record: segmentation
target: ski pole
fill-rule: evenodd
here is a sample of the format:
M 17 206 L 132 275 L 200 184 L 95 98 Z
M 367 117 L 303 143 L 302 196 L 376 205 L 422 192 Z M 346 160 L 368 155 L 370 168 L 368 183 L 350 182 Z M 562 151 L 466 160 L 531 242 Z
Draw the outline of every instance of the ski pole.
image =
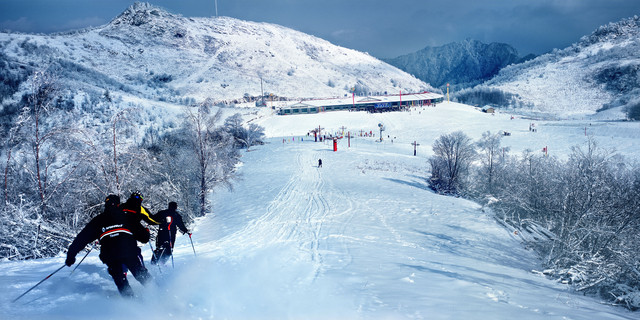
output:
M 175 270 L 173 255 L 173 245 L 172 241 L 171 232 L 169 228 L 169 243 L 170 253 L 172 264 L 172 268 L 174 268 Z
M 154 250 L 152 246 L 150 241 L 148 242 L 150 247 L 150 248 L 152 251 L 152 263 L 155 259 L 157 265 L 160 272 L 161 274 L 162 272 L 159 264 L 157 263 L 159 258 L 157 258 Z
M 39 282 L 35 285 L 22 294 L 12 301 L 12 303 L 14 303 L 19 299 L 35 288 L 43 282 L 48 279 L 67 265 L 63 264 L 63 265 L 53 272 Z
M 162 257 L 163 257 L 166 250 L 166 246 L 164 245 L 163 244 L 162 250 L 159 257 L 158 257 L 156 261 L 159 263 L 161 260 L 162 262 Z
M 152 260 L 153 260 L 157 259 L 155 253 L 155 252 L 150 242 L 150 241 L 148 242 L 151 252 L 152 250 Z
M 93 248 L 93 246 L 91 246 L 90 249 L 84 256 L 80 261 L 74 268 L 69 275 L 70 277 L 73 273 L 85 259 L 92 250 Z
M 189 236 L 193 251 L 194 252 L 194 256 L 197 256 L 195 251 L 195 247 L 194 247 L 191 235 L 191 233 L 189 233 Z

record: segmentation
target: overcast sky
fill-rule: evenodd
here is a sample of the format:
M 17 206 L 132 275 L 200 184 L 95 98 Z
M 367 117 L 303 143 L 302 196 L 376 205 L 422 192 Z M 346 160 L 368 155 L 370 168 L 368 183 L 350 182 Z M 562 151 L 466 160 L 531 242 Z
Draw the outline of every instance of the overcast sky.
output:
M 487 42 L 503 42 L 514 46 L 522 56 L 529 53 L 541 54 L 556 48 L 563 48 L 579 40 L 581 36 L 589 34 L 599 26 L 614 21 L 640 14 L 640 0 L 384 0 L 217 0 L 218 15 L 252 21 L 269 22 L 292 28 L 324 39 L 341 46 L 369 53 L 380 58 L 388 58 L 414 52 L 427 46 L 437 46 L 469 38 Z M 0 0 L 0 30 L 49 33 L 106 24 L 134 2 L 122 0 Z M 191 17 L 210 17 L 216 15 L 215 0 L 149 0 L 148 2 L 166 9 L 170 12 Z

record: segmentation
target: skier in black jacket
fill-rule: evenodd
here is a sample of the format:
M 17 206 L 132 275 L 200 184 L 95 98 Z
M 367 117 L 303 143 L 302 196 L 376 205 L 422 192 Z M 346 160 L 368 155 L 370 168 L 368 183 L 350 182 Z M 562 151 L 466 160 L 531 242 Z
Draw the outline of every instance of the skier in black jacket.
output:
M 119 291 L 122 296 L 133 296 L 133 292 L 127 280 L 127 269 L 131 272 L 138 281 L 144 285 L 152 278 L 145 267 L 137 241 L 145 243 L 149 241 L 150 236 L 149 231 L 130 215 L 126 214 L 119 208 L 120 198 L 115 195 L 110 195 L 106 198 L 104 212 L 93 218 L 74 239 L 68 250 L 65 263 L 68 267 L 74 264 L 77 253 L 92 241 L 99 239 L 100 247 L 100 260 L 107 265 L 109 273 L 112 277 Z
M 186 227 L 180 214 L 176 211 L 177 207 L 177 202 L 170 202 L 167 209 L 159 212 L 151 218 L 160 222 L 158 233 L 156 239 L 156 249 L 152 258 L 152 265 L 158 262 L 165 263 L 168 258 L 172 255 L 172 249 L 175 243 L 177 231 L 178 227 L 182 232 L 184 234 L 192 235 Z
M 150 225 L 158 225 L 159 223 L 151 217 L 150 211 L 142 205 L 143 197 L 142 193 L 138 191 L 134 191 L 127 200 L 122 206 L 123 212 L 133 214 L 139 222 L 143 220 Z

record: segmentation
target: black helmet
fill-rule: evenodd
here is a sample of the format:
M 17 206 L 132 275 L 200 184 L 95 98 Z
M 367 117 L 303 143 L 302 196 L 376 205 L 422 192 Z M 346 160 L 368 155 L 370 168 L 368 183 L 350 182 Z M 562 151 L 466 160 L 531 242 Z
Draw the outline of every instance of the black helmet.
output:
M 112 194 L 110 195 L 108 195 L 105 200 L 105 205 L 110 206 L 116 206 L 120 204 L 120 197 L 116 195 Z
M 173 202 L 169 202 L 168 206 L 170 210 L 171 209 L 173 210 L 177 209 L 177 203 L 172 201 Z
M 130 198 L 131 199 L 139 199 L 141 202 L 143 199 L 143 194 L 139 191 L 135 191 L 131 193 Z

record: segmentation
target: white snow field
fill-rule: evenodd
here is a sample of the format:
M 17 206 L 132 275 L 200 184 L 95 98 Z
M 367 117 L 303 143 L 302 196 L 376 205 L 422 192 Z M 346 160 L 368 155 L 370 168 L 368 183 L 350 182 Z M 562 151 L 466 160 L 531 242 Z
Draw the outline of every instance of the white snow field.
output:
M 0 287 L 5 288 L 0 301 L 1 319 L 515 319 L 638 319 L 640 315 L 573 292 L 568 286 L 542 277 L 536 254 L 526 249 L 513 231 L 504 229 L 480 205 L 463 199 L 434 194 L 427 186 L 429 146 L 439 135 L 460 129 L 476 140 L 485 131 L 507 130 L 513 134 L 502 141 L 516 153 L 528 147 L 537 152 L 547 145 L 552 156 L 566 157 L 572 145 L 581 145 L 586 140 L 585 131 L 605 146 L 614 146 L 624 155 L 635 161 L 640 130 L 638 123 L 580 120 L 536 123 L 537 133 L 527 130 L 532 119 L 511 119 L 509 114 L 487 115 L 467 106 L 444 102 L 437 106 L 401 113 L 369 114 L 361 112 L 343 112 L 277 117 L 263 109 L 254 121 L 266 127 L 268 143 L 243 153 L 242 177 L 232 190 L 217 190 L 213 197 L 213 212 L 192 225 L 196 257 L 187 236 L 178 235 L 173 269 L 170 262 L 162 268 L 148 266 L 156 281 L 144 288 L 129 275 L 137 299 L 122 299 L 94 250 L 72 275 L 67 267 L 16 302 L 10 302 L 64 263 L 64 255 L 48 259 L 0 262 Z M 332 133 L 344 125 L 350 132 L 373 131 L 376 137 L 354 137 L 349 148 L 347 139 L 339 140 L 337 153 L 329 142 L 315 142 L 305 132 L 319 125 Z M 377 123 L 385 124 L 384 141 L 379 143 Z M 152 254 L 148 245 L 142 247 L 146 262 Z M 417 156 L 413 156 L 413 140 L 419 143 Z M 323 168 L 317 168 L 318 158 L 323 160 Z

